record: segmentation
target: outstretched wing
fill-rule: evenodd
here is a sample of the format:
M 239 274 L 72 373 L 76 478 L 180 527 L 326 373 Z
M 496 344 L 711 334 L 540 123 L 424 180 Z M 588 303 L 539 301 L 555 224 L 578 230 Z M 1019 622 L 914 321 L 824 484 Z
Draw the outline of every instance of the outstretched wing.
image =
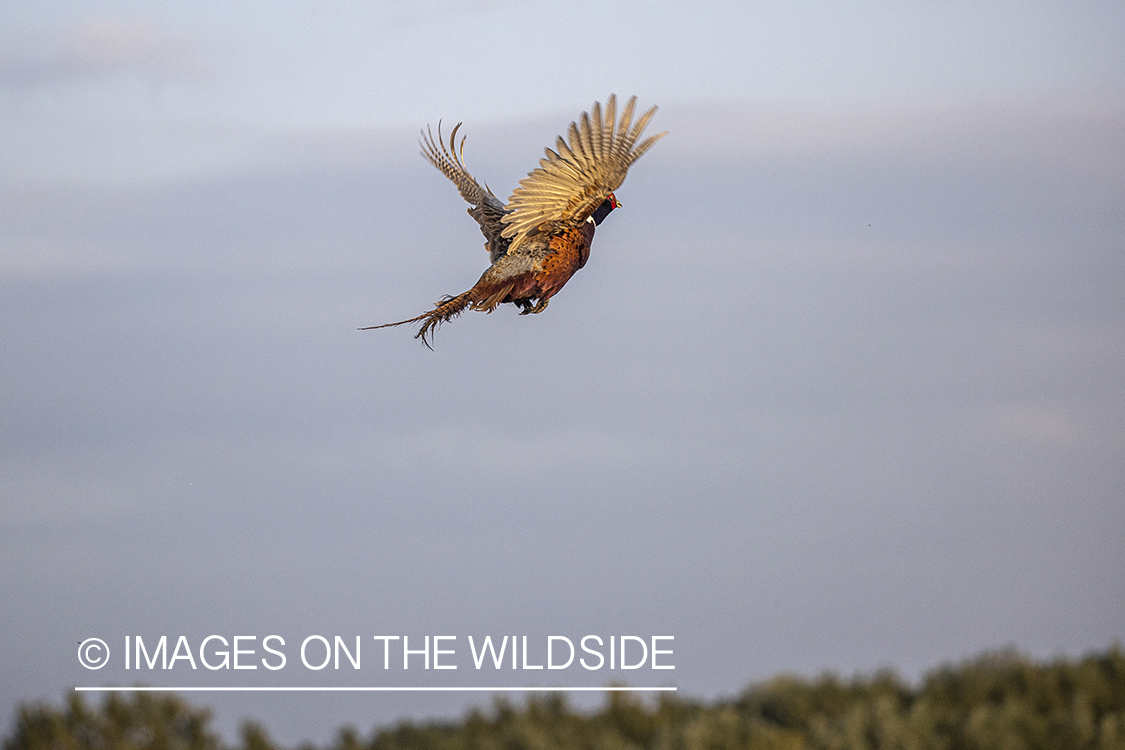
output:
M 448 149 L 442 139 L 440 121 L 437 141 L 427 126 L 420 141 L 423 157 L 427 159 L 455 184 L 463 198 L 473 206 L 467 211 L 478 223 L 487 241 L 486 246 L 492 263 L 505 254 L 510 241 L 501 235 L 504 229 L 502 221 L 505 211 L 503 204 L 486 186 L 482 187 L 466 169 L 463 160 L 464 137 L 456 145 L 456 135 L 462 123 L 457 124 L 450 135 Z
M 658 108 L 653 106 L 632 125 L 636 97 L 630 98 L 616 123 L 616 97 L 612 94 L 606 103 L 604 120 L 600 103 L 595 103 L 591 116 L 583 112 L 579 123 L 570 123 L 567 142 L 560 136 L 556 143 L 556 150 L 546 149 L 546 158 L 540 160 L 540 166 L 521 181 L 507 203 L 502 237 L 511 238 L 514 245 L 520 245 L 526 237 L 541 233 L 553 233 L 563 227 L 580 225 L 623 181 L 630 166 L 666 133 L 661 133 L 636 143 Z

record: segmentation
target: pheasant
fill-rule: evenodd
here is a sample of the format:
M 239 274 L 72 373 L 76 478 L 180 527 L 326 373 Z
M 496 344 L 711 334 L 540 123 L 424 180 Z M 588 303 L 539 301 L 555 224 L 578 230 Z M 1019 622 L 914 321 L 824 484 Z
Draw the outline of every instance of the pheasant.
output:
M 406 320 L 363 328 L 369 330 L 423 322 L 416 336 L 430 349 L 434 330 L 469 308 L 490 313 L 501 304 L 512 303 L 521 309 L 520 315 L 541 313 L 570 278 L 586 264 L 595 230 L 610 212 L 621 206 L 614 193 L 624 181 L 628 168 L 666 133 L 661 133 L 637 142 L 658 108 L 653 106 L 632 123 L 636 98 L 631 96 L 617 119 L 615 95 L 609 97 L 603 110 L 600 102 L 568 127 L 568 140 L 558 137 L 555 150 L 548 148 L 539 166 L 523 179 L 504 206 L 485 184 L 483 188 L 466 169 L 463 158 L 465 138 L 455 142 L 461 123 L 452 129 L 447 148 L 439 124 L 437 140 L 428 128 L 421 139 L 422 155 L 451 180 L 470 206 L 468 213 L 479 223 L 491 264 L 469 291 L 440 299 L 430 311 Z

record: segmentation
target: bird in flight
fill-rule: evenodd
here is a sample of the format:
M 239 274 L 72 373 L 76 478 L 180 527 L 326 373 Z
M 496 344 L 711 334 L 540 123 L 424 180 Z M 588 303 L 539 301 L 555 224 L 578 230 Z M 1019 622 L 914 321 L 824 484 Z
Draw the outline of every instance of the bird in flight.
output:
M 368 330 L 421 322 L 417 337 L 429 348 L 435 329 L 467 309 L 491 312 L 500 304 L 511 303 L 522 309 L 520 314 L 538 314 L 587 261 L 595 229 L 619 204 L 614 192 L 623 182 L 629 167 L 666 133 L 654 135 L 637 142 L 658 108 L 652 106 L 633 123 L 636 96 L 630 98 L 617 118 L 615 95 L 608 97 L 604 110 L 599 102 L 569 126 L 566 140 L 558 136 L 554 150 L 547 148 L 538 168 L 522 179 L 505 206 L 486 185 L 482 187 L 467 170 L 463 161 L 464 137 L 456 143 L 460 123 L 452 130 L 447 147 L 439 125 L 437 141 L 427 128 L 421 140 L 422 155 L 451 180 L 471 207 L 467 211 L 480 224 L 491 263 L 474 286 L 464 293 L 440 299 L 430 311 L 406 320 L 359 329 Z

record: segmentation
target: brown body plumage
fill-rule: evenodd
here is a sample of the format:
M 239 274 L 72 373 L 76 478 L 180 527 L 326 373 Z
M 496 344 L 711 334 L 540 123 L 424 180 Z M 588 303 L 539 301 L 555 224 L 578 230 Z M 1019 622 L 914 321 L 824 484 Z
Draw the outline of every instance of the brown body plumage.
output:
M 422 155 L 452 180 L 471 207 L 467 210 L 480 225 L 492 263 L 469 291 L 440 300 L 432 310 L 411 319 L 360 329 L 367 330 L 423 322 L 416 336 L 429 347 L 434 329 L 467 309 L 490 312 L 503 302 L 520 306 L 522 315 L 543 312 L 551 299 L 587 261 L 596 226 L 619 204 L 613 192 L 621 185 L 631 164 L 650 148 L 664 133 L 636 142 L 656 111 L 654 106 L 632 123 L 636 97 L 630 98 L 617 120 L 615 95 L 606 102 L 604 119 L 600 103 L 568 128 L 568 140 L 558 137 L 555 150 L 548 149 L 538 168 L 525 177 L 505 205 L 470 175 L 463 163 L 464 137 L 458 145 L 456 136 L 461 124 L 454 128 L 447 147 L 439 132 L 437 141 L 428 130 L 422 135 Z

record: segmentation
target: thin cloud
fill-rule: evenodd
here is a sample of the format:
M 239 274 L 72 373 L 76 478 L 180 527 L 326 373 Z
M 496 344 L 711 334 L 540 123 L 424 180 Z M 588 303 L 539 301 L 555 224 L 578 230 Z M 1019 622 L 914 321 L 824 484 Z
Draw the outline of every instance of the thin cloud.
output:
M 200 70 L 197 47 L 187 40 L 168 34 L 151 22 L 140 20 L 129 21 L 103 18 L 93 18 L 25 42 L 6 52 L 0 53 L 0 85 L 19 88 L 28 88 L 60 83 L 88 80 L 129 73 L 160 78 L 194 73 Z
M 526 0 L 428 0 L 416 1 L 392 0 L 383 4 L 384 21 L 389 26 L 409 25 L 432 21 L 437 18 L 445 18 L 454 15 L 485 13 L 522 4 Z
M 494 433 L 487 430 L 442 425 L 426 428 L 406 437 L 398 436 L 378 446 L 377 455 L 393 455 L 398 463 L 417 460 L 429 465 L 438 465 L 450 471 L 480 471 L 495 475 L 516 476 L 545 473 L 565 468 L 573 470 L 578 467 L 612 467 L 637 461 L 654 447 L 642 439 L 598 430 L 573 430 L 556 434 L 541 434 L 518 437 Z
M 983 426 L 987 432 L 1029 442 L 1048 444 L 1066 443 L 1074 439 L 1078 432 L 1078 428 L 1064 411 L 1057 409 L 1033 405 L 1024 405 L 995 410 L 988 417 Z

